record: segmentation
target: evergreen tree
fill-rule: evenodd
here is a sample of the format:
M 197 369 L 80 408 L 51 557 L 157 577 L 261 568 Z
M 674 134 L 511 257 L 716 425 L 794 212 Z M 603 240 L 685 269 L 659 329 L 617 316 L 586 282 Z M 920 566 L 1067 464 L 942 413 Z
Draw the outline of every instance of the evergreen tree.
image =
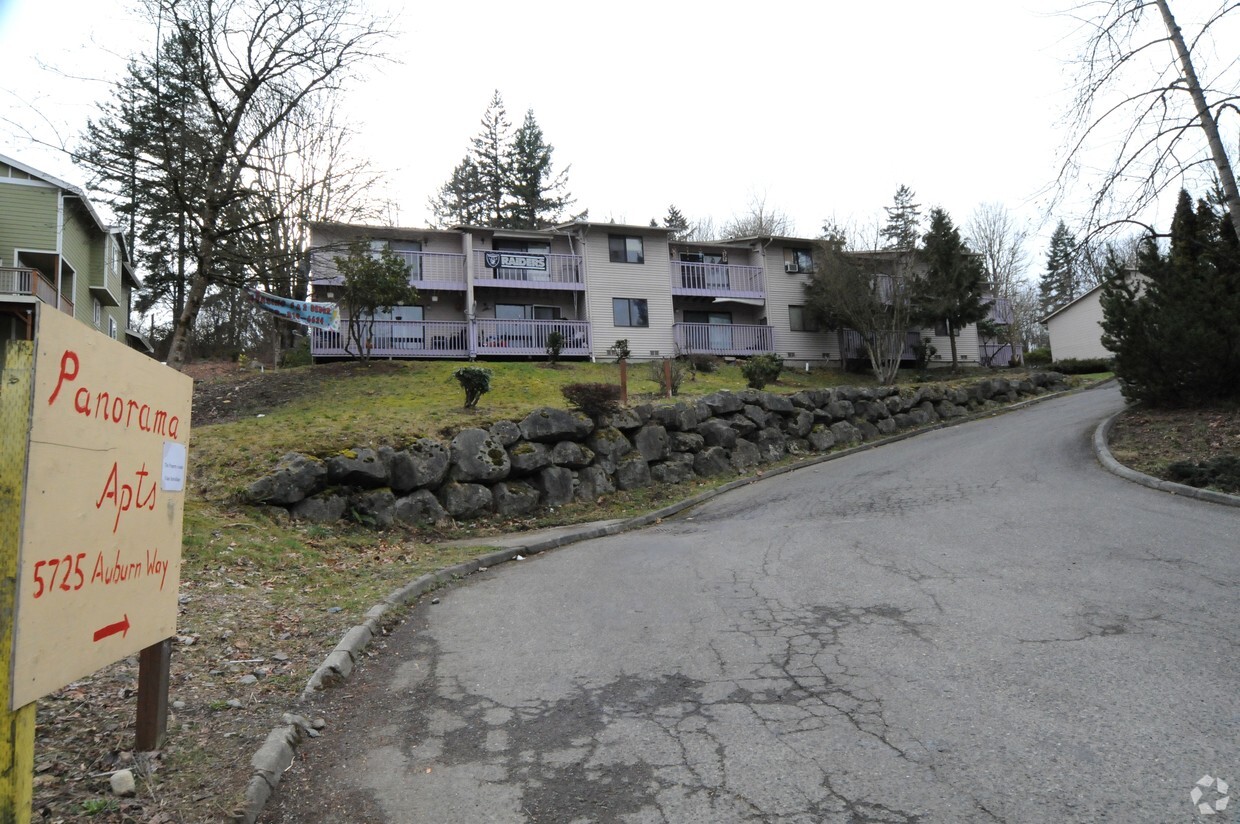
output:
M 508 228 L 541 229 L 558 222 L 566 208 L 574 202 L 566 193 L 568 167 L 557 174 L 553 172 L 552 159 L 553 147 L 546 142 L 531 108 L 513 137 L 509 153 L 511 203 L 504 221 Z
M 965 326 L 982 320 L 988 315 L 989 301 L 983 297 L 986 287 L 984 271 L 980 259 L 969 251 L 947 213 L 937 208 L 930 212 L 930 227 L 919 256 L 925 266 L 924 274 L 913 285 L 914 318 L 927 326 L 941 322 L 945 323 L 950 340 L 953 371 L 957 368 L 958 360 L 956 338 Z
M 1039 282 L 1039 293 L 1043 315 L 1048 314 L 1069 303 L 1081 294 L 1080 283 L 1076 262 L 1077 248 L 1076 239 L 1061 219 L 1052 235 L 1047 258 L 1047 267 Z
M 1117 257 L 1112 255 L 1101 298 L 1104 313 L 1102 344 L 1115 353 L 1115 370 L 1126 398 L 1156 405 L 1186 405 L 1240 398 L 1240 340 L 1235 333 L 1240 327 L 1240 247 L 1227 214 L 1205 199 L 1194 205 L 1188 193 L 1182 191 L 1173 217 L 1168 252 L 1163 256 L 1152 239 L 1147 239 L 1139 252 L 1137 268 L 1141 278 L 1128 277 Z
M 907 185 L 901 185 L 896 192 L 892 206 L 884 208 L 888 216 L 887 223 L 879 234 L 886 242 L 886 248 L 909 250 L 916 248 L 920 235 L 920 226 L 921 222 L 920 205 L 914 202 L 915 194 Z
M 686 239 L 692 228 L 688 220 L 682 212 L 674 204 L 669 205 L 667 213 L 664 219 L 664 226 L 670 230 L 670 238 L 677 241 Z
M 513 133 L 498 89 L 483 116 L 481 131 L 472 139 L 469 153 L 453 171 L 452 176 L 429 201 L 435 224 L 442 226 L 462 224 L 503 228 L 539 229 L 555 224 L 574 201 L 567 192 L 567 169 L 555 174 L 552 162 L 554 147 L 547 143 L 532 110 L 528 110 L 522 125 Z

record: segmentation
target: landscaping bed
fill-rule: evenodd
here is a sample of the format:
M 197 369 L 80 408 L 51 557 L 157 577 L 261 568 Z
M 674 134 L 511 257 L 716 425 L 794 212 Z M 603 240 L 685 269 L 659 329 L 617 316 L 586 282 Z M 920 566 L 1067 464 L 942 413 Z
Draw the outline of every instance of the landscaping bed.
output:
M 1230 406 L 1201 409 L 1130 409 L 1117 419 L 1111 431 L 1109 447 L 1116 460 L 1133 469 L 1158 478 L 1240 495 L 1240 476 L 1233 462 L 1240 462 L 1240 408 Z

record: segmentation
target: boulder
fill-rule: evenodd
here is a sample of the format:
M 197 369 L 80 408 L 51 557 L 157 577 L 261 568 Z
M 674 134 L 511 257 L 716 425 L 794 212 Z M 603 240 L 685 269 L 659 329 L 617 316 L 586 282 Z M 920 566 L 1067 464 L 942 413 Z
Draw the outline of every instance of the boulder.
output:
M 691 462 L 687 463 L 679 460 L 670 460 L 654 464 L 650 468 L 650 473 L 653 481 L 664 484 L 673 484 L 686 482 L 694 477 L 694 473 Z
M 880 436 L 880 431 L 875 424 L 863 418 L 856 418 L 853 422 L 861 434 L 862 440 L 869 441 L 875 439 Z
M 553 464 L 552 449 L 543 443 L 525 441 L 521 441 L 507 448 L 508 454 L 511 465 L 511 472 L 515 475 L 527 475 Z
M 875 425 L 881 435 L 889 435 L 893 434 L 897 431 L 898 427 L 897 421 L 892 418 L 882 418 Z
M 745 437 L 760 428 L 752 419 L 743 413 L 738 413 L 717 419 L 723 421 L 735 431 L 739 437 Z M 757 410 L 765 417 L 765 413 L 757 407 L 751 407 Z
M 710 409 L 710 415 L 719 415 L 730 414 L 741 411 L 744 403 L 736 393 L 721 391 L 704 396 L 700 401 Z
M 699 425 L 698 432 L 703 438 L 707 446 L 721 447 L 729 450 L 735 443 L 738 436 L 737 431 L 723 421 L 717 418 L 712 418 Z
M 681 403 L 672 405 L 656 407 L 652 410 L 652 419 L 667 430 L 676 431 L 689 431 L 695 429 L 699 422 L 696 404 Z
M 792 400 L 785 396 L 763 391 L 758 393 L 757 404 L 769 412 L 784 414 L 790 413 L 794 411 L 795 406 Z
M 592 450 L 574 441 L 561 441 L 555 445 L 551 452 L 552 464 L 559 466 L 564 466 L 576 469 L 588 466 L 594 459 L 595 455 Z
M 492 491 L 496 513 L 505 517 L 513 517 L 523 515 L 535 509 L 539 503 L 540 491 L 532 485 L 521 481 L 504 481 L 494 485 Z
M 938 420 L 938 414 L 935 409 L 934 404 L 929 400 L 924 400 L 918 404 L 917 409 L 924 413 L 927 422 L 934 422 Z
M 327 468 L 320 460 L 298 453 L 289 453 L 283 457 L 272 472 L 251 484 L 245 492 L 245 500 L 255 503 L 266 503 L 286 506 L 297 503 L 318 489 L 327 476 Z
M 769 425 L 772 415 L 761 406 L 750 404 L 746 404 L 742 410 L 742 415 L 749 420 L 758 428 L 763 428 Z
M 441 524 L 450 520 L 450 516 L 433 494 L 428 489 L 418 489 L 407 496 L 396 499 L 394 513 L 395 520 L 400 523 L 409 524 L 422 524 L 426 523 Z
M 494 482 L 506 478 L 511 470 L 511 461 L 507 451 L 487 430 L 477 429 L 463 429 L 450 442 L 451 463 L 448 475 L 452 480 L 462 482 Z M 450 513 L 457 515 L 451 508 L 447 507 Z
M 584 412 L 550 408 L 540 408 L 530 413 L 520 422 L 519 427 L 522 435 L 526 440 L 542 442 L 554 442 L 564 440 L 581 440 L 594 430 L 594 423 Z
M 550 507 L 562 506 L 572 500 L 574 491 L 573 476 L 573 471 L 567 468 L 554 466 L 543 469 L 535 476 L 531 483 L 539 490 L 542 505 Z
M 446 478 L 450 462 L 450 452 L 448 447 L 439 441 L 422 437 L 403 450 L 397 451 L 380 449 L 380 453 L 387 464 L 390 480 L 390 486 L 395 492 L 400 493 L 419 488 L 435 488 Z
M 836 444 L 841 445 L 846 445 L 862 441 L 862 434 L 855 426 L 845 421 L 840 421 L 831 425 L 830 429 L 835 439 Z
M 754 443 L 739 437 L 731 452 L 730 461 L 732 468 L 739 472 L 756 465 L 760 462 L 760 455 L 758 447 Z
M 446 483 L 439 490 L 438 497 L 444 509 L 453 517 L 459 519 L 470 519 L 490 513 L 493 507 L 493 497 L 490 488 L 481 484 L 457 482 L 453 480 Z
M 594 502 L 601 496 L 614 492 L 616 488 L 610 477 L 602 468 L 594 466 L 581 469 L 574 474 L 573 497 L 578 501 Z
M 819 423 L 812 428 L 807 438 L 812 449 L 821 452 L 827 451 L 833 447 L 835 443 L 835 436 L 829 427 L 825 424 Z
M 683 432 L 671 432 L 669 435 L 669 449 L 673 452 L 691 453 L 699 451 L 706 445 L 703 436 L 697 433 Z
M 630 431 L 635 430 L 642 426 L 642 419 L 635 410 L 630 408 L 622 408 L 600 416 L 599 427 L 613 427 L 622 431 Z
M 634 451 L 627 454 L 619 459 L 615 475 L 615 482 L 617 487 L 622 490 L 630 490 L 649 486 L 651 482 L 651 476 L 648 463 L 639 452 Z
M 366 490 L 351 497 L 350 503 L 355 519 L 364 524 L 382 528 L 389 528 L 395 521 L 395 504 L 396 498 L 391 489 Z
M 387 466 L 374 449 L 365 447 L 354 450 L 346 450 L 327 459 L 328 480 L 329 484 L 368 488 L 375 488 L 388 485 L 389 481 Z
M 853 416 L 854 412 L 853 404 L 847 400 L 834 400 L 828 404 L 823 410 L 830 419 L 835 421 L 844 420 Z
M 290 511 L 293 517 L 316 523 L 329 523 L 337 521 L 343 517 L 348 506 L 348 498 L 338 492 L 330 490 L 306 498 L 294 504 Z
M 731 471 L 728 451 L 719 446 L 708 446 L 694 456 L 693 471 L 701 477 L 709 477 Z
M 516 423 L 506 420 L 494 422 L 489 429 L 490 434 L 505 447 L 509 447 L 515 444 L 521 437 L 521 432 L 520 428 Z
M 806 437 L 814 426 L 814 417 L 812 413 L 805 409 L 798 409 L 784 420 L 784 430 L 789 434 L 797 438 L 802 438 Z
M 596 460 L 602 458 L 614 463 L 615 460 L 632 450 L 632 445 L 622 432 L 613 427 L 601 427 L 592 434 L 587 441 L 587 446 L 596 454 Z
M 786 450 L 786 434 L 777 427 L 768 427 L 759 431 L 754 439 L 759 453 L 760 460 L 767 463 L 780 460 L 784 457 Z
M 637 431 L 633 438 L 633 444 L 646 462 L 655 461 L 665 458 L 669 451 L 669 444 L 670 440 L 667 431 L 663 426 L 656 424 L 647 424 Z

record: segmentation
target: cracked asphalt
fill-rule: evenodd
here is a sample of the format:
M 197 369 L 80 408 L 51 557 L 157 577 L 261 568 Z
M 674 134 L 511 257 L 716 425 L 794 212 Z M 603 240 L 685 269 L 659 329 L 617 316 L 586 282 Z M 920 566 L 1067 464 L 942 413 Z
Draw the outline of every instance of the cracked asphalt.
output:
M 326 735 L 306 743 L 262 819 L 268 822 L 789 822 L 1187 822 L 1199 818 L 1188 793 L 1205 773 L 1240 783 L 1239 631 L 1240 511 L 1151 490 L 1110 475 L 1096 463 L 1088 440 L 1096 424 L 1123 404 L 1114 387 L 1056 399 L 1012 413 L 926 434 L 735 490 L 658 526 L 590 542 L 490 569 L 421 603 L 347 683 L 322 700 Z

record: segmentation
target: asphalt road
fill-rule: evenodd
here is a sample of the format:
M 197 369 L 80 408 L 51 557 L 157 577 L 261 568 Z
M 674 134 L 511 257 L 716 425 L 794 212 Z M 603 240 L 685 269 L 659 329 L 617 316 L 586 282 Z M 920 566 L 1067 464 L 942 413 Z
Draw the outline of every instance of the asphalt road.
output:
M 1232 812 L 1201 818 L 1189 794 L 1204 774 L 1240 783 L 1240 630 L 1240 510 L 1171 496 L 1111 476 L 1096 463 L 1088 441 L 1097 422 L 1123 405 L 1117 390 L 1109 388 L 1048 401 L 1017 412 L 931 433 L 738 489 L 657 527 L 590 542 L 490 570 L 418 607 L 372 661 L 326 702 L 327 735 L 306 745 L 263 820 L 271 822 L 884 822 L 1128 822 L 1225 821 Z M 1213 786 L 1200 803 L 1219 801 Z

